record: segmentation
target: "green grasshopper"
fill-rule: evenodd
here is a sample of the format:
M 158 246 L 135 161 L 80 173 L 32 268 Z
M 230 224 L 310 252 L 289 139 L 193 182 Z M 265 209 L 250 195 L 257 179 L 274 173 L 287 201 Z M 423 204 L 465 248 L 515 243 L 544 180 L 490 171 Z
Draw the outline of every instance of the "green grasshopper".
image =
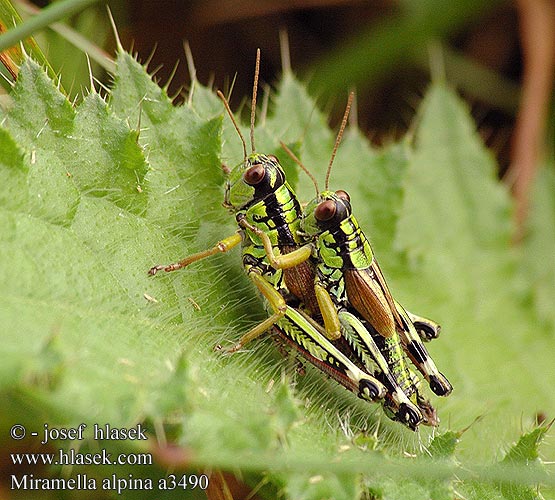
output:
M 326 190 L 306 206 L 301 226 L 302 231 L 310 237 L 315 238 L 318 263 L 317 272 L 317 280 L 335 299 L 338 304 L 353 308 L 385 338 L 389 338 L 398 333 L 406 353 L 413 363 L 428 381 L 431 389 L 436 395 L 447 396 L 453 388 L 448 380 L 438 370 L 423 344 L 410 317 L 404 308 L 394 300 L 372 251 L 370 244 L 352 213 L 348 194 L 343 191 L 331 192 Z
M 378 377 L 389 390 L 383 407 L 391 418 L 401 422 L 415 431 L 422 419 L 428 425 L 436 425 L 438 421 L 433 407 L 418 393 L 418 381 L 414 374 L 409 370 L 397 335 L 385 341 L 378 335 L 371 324 L 358 316 L 355 309 L 348 310 L 342 305 L 338 311 L 323 283 L 318 279 L 315 283 L 303 286 L 313 287 L 325 328 L 326 336 L 362 368 Z M 312 251 L 311 245 L 306 245 L 290 252 L 287 256 L 275 255 L 273 242 L 266 232 L 253 228 L 265 249 L 266 257 L 274 269 L 279 270 L 291 265 L 304 265 Z M 424 318 L 414 316 L 421 324 L 420 330 L 426 333 L 426 338 L 438 336 L 439 326 Z M 335 154 L 345 126 L 350 106 L 348 105 L 336 143 Z M 316 186 L 315 179 L 282 142 L 284 148 L 312 179 Z M 376 344 L 375 337 L 381 344 L 381 348 Z
M 395 351 L 391 345 L 384 346 L 388 351 L 390 362 L 385 359 L 376 343 L 357 317 L 344 309 L 338 316 L 334 309 L 320 304 L 328 294 L 322 287 L 314 287 L 313 270 L 307 273 L 302 272 L 303 279 L 300 287 L 304 297 L 309 297 L 313 318 L 315 309 L 320 309 L 328 338 L 343 352 L 347 353 L 348 359 L 357 361 L 360 368 L 380 376 L 381 381 L 387 388 L 387 400 L 383 407 L 390 410 L 396 420 L 403 422 L 414 430 L 424 418 L 417 405 L 420 404 L 427 412 L 426 422 L 436 423 L 433 408 L 422 403 L 423 398 L 417 398 L 417 404 L 412 403 L 407 395 L 415 393 L 413 378 L 408 376 L 404 380 L 404 389 L 400 387 L 390 368 L 398 373 L 397 378 L 407 373 L 402 352 L 399 348 Z M 267 224 L 268 203 L 258 204 L 256 211 L 257 216 L 246 221 L 241 210 L 235 212 L 239 223 L 256 245 L 249 245 L 243 260 L 247 270 L 254 262 L 256 267 L 264 263 L 267 277 L 271 277 L 273 287 L 279 289 L 282 284 L 274 278 L 281 276 L 279 271 L 285 272 L 305 266 L 310 251 L 298 249 L 300 243 L 298 237 L 299 222 L 295 214 L 297 209 L 291 210 L 292 206 L 298 207 L 290 187 L 286 189 L 286 196 L 273 186 L 269 191 L 266 187 L 259 191 L 265 193 L 272 191 L 271 197 L 281 201 L 276 204 L 272 201 L 269 205 L 275 209 L 275 214 L 287 214 L 291 215 L 277 232 L 270 230 L 277 224 Z M 239 177 L 232 173 L 226 192 L 226 204 L 232 208 L 250 203 L 251 196 Z M 233 350 L 237 350 L 247 341 L 262 333 L 278 317 L 274 316 L 252 333 L 246 334 Z M 302 262 L 290 260 L 290 256 L 305 253 L 301 258 Z M 342 336 L 340 320 L 344 329 L 354 333 Z M 430 330 L 434 328 L 423 320 L 424 325 Z M 290 281 L 286 276 L 286 285 L 291 289 Z M 396 362 L 390 355 L 397 352 Z M 298 275 L 293 282 L 298 286 Z M 254 249 L 257 255 L 253 261 Z M 344 339 L 357 339 L 349 342 Z M 313 306 L 315 296 L 317 305 Z M 299 297 L 300 292 L 293 292 Z M 283 243 L 287 244 L 284 251 Z M 309 275 L 312 280 L 306 280 Z M 261 221 L 265 221 L 261 227 Z
M 270 309 L 270 316 L 243 335 L 237 344 L 225 350 L 230 353 L 240 350 L 246 343 L 273 328 L 307 360 L 363 399 L 372 401 L 383 398 L 387 392 L 385 385 L 358 366 L 326 337 L 322 329 L 311 315 L 317 315 L 318 309 L 313 287 L 314 269 L 308 260 L 310 249 L 302 263 L 288 261 L 288 254 L 294 250 L 298 256 L 299 238 L 300 206 L 292 190 L 286 181 L 284 171 L 275 156 L 256 153 L 254 145 L 254 125 L 260 54 L 258 50 L 251 108 L 251 141 L 252 153 L 248 155 L 245 141 L 223 94 L 218 92 L 242 142 L 244 157 L 243 161 L 233 169 L 224 169 L 228 175 L 225 189 L 224 206 L 234 213 L 239 227 L 238 232 L 222 240 L 208 250 L 191 255 L 176 263 L 151 267 L 148 275 L 153 275 L 162 270 L 170 272 L 220 252 L 227 252 L 241 243 L 243 265 L 248 276 L 265 299 Z M 278 270 L 268 261 L 268 243 L 270 254 L 281 262 Z M 308 312 L 295 307 L 301 303 Z
M 438 371 L 422 342 L 420 336 L 427 340 L 438 337 L 440 327 L 433 322 L 408 313 L 392 296 L 375 257 L 369 241 L 360 228 L 351 208 L 349 196 L 345 191 L 332 192 L 328 190 L 330 171 L 340 140 L 341 130 L 334 148 L 326 176 L 325 190 L 317 195 L 304 209 L 300 230 L 310 242 L 299 249 L 289 258 L 301 264 L 306 255 L 306 248 L 311 248 L 317 264 L 315 287 L 321 291 L 319 305 L 321 309 L 328 309 L 328 315 L 333 316 L 333 310 L 338 307 L 355 312 L 382 337 L 389 339 L 399 335 L 404 351 L 428 382 L 432 391 L 437 395 L 446 396 L 452 391 L 452 386 L 443 374 Z M 287 151 L 299 165 L 306 170 L 292 152 Z M 342 130 L 347 121 L 344 116 Z
M 354 309 L 347 310 L 344 304 L 333 302 L 322 280 L 316 280 L 314 286 L 320 309 L 329 313 L 323 315 L 328 337 L 335 340 L 335 344 L 341 346 L 341 350 L 349 354 L 349 358 L 357 360 L 360 366 L 380 379 L 388 388 L 388 393 L 383 403 L 384 409 L 390 418 L 401 422 L 414 430 L 422 420 L 428 425 L 437 425 L 438 421 L 435 410 L 432 406 L 419 392 L 419 380 L 407 365 L 399 337 L 396 333 L 388 338 L 380 336 L 371 324 L 360 317 Z M 440 325 L 415 315 L 410 316 L 419 324 L 418 330 L 426 340 L 437 337 Z M 351 99 L 345 113 L 330 163 L 330 168 L 344 130 L 350 107 Z M 272 255 L 271 241 L 264 235 L 260 235 L 266 242 L 268 258 L 275 268 L 280 269 L 279 260 Z M 312 180 L 318 193 L 317 183 L 315 179 L 283 142 L 282 146 Z M 300 255 L 296 262 L 301 263 L 306 255 L 306 251 L 302 249 L 287 256 L 295 261 L 295 253 Z M 341 338 L 336 337 L 333 332 L 338 329 L 334 324 L 340 322 Z M 328 325 L 325 320 L 326 317 L 331 318 Z M 317 253 L 315 260 L 319 261 Z

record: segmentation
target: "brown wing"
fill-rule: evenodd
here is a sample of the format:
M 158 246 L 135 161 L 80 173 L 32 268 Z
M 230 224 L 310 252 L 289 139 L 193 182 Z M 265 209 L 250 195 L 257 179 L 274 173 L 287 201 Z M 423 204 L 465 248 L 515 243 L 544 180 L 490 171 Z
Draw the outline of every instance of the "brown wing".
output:
M 395 323 L 391 307 L 389 305 L 382 288 L 377 280 L 373 278 L 370 272 L 363 270 L 359 270 L 349 269 L 344 272 L 347 297 L 352 306 L 375 328 L 378 333 L 384 337 L 391 337 L 395 332 Z
M 380 287 L 384 295 L 388 305 L 399 328 L 404 329 L 403 324 L 395 303 L 378 263 L 374 257 L 370 268 L 379 284 Z
M 290 268 L 284 269 L 283 272 L 286 285 L 289 291 L 299 299 L 318 321 L 321 317 L 314 289 L 314 285 L 315 271 L 310 261 L 305 261 L 298 265 Z M 287 246 L 280 249 L 284 254 L 289 253 L 296 248 Z

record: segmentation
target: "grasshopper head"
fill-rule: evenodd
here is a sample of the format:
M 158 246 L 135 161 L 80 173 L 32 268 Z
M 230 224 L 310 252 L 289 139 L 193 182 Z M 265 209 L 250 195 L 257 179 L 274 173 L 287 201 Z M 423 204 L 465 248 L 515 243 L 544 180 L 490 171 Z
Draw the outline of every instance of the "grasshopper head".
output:
M 310 236 L 314 236 L 338 226 L 346 219 L 351 216 L 352 212 L 349 195 L 344 191 L 340 190 L 335 192 L 329 191 L 325 191 L 319 194 L 319 196 L 307 204 L 304 210 L 301 225 L 301 230 Z
M 244 209 L 258 202 L 263 200 L 269 195 L 273 193 L 281 186 L 285 183 L 285 174 L 277 158 L 273 155 L 267 155 L 254 153 L 246 157 L 244 161 L 231 170 L 225 188 L 224 206 L 234 212 Z

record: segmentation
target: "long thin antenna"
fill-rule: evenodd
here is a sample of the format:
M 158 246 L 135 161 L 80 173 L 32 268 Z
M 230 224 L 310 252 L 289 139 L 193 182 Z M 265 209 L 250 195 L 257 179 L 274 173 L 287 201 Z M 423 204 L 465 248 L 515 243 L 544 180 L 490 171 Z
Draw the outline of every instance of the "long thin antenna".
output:
M 257 51 L 255 67 L 254 81 L 253 88 L 251 106 L 250 134 L 252 153 L 256 152 L 255 151 L 254 136 L 254 128 L 256 109 L 256 105 L 258 82 L 259 77 L 260 59 L 260 50 L 258 47 Z
M 316 191 L 316 196 L 318 196 L 320 191 L 315 177 L 313 175 L 302 163 L 294 153 L 290 149 L 284 142 L 280 141 L 280 145 L 285 151 L 309 177 L 312 181 Z
M 331 172 L 332 165 L 334 160 L 346 126 L 349 114 L 354 96 L 354 92 L 350 92 L 345 112 L 342 121 L 340 129 L 338 133 L 334 147 L 330 160 L 326 174 L 325 183 L 325 190 L 328 190 L 329 183 L 329 179 Z
M 358 103 L 356 89 L 354 88 L 353 87 L 352 91 L 354 94 L 353 104 L 351 110 L 349 117 L 349 127 L 357 129 L 358 127 Z
M 246 143 L 244 138 L 240 130 L 231 110 L 228 102 L 223 93 L 219 90 L 217 90 L 217 94 L 219 98 L 223 101 L 225 107 L 237 132 L 241 140 L 243 146 L 244 158 L 245 159 L 247 158 L 247 154 Z

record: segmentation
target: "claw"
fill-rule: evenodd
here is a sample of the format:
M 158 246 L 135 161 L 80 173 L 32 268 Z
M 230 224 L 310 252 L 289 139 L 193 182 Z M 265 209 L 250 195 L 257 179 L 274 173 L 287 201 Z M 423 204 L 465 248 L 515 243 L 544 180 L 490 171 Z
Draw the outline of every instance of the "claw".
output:
M 148 274 L 149 276 L 153 276 L 160 270 L 164 269 L 165 266 L 161 266 L 159 265 L 157 266 L 153 266 L 153 267 L 149 269 Z

